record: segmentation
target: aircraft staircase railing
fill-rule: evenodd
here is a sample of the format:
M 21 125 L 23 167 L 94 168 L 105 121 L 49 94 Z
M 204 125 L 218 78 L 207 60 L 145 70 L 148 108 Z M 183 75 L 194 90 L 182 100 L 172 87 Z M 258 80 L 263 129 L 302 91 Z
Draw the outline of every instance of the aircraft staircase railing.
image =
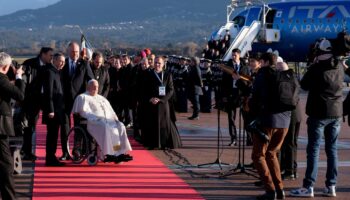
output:
M 233 41 L 223 57 L 223 61 L 228 61 L 231 57 L 231 53 L 233 49 L 237 48 L 241 50 L 241 57 L 245 56 L 245 55 L 248 51 L 252 50 L 252 44 L 258 35 L 261 29 L 261 22 L 259 21 L 253 21 L 251 25 L 249 27 L 247 26 L 243 26 L 241 30 L 237 35 Z

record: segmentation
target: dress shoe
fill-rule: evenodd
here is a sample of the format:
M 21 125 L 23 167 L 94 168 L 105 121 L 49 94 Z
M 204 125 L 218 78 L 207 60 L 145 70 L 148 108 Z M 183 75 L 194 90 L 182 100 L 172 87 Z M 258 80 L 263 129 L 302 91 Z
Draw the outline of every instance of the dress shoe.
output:
M 46 161 L 45 165 L 48 166 L 64 166 L 65 164 L 65 163 L 58 161 L 60 160 L 54 159 L 49 159 L 51 160 L 46 160 Z
M 114 161 L 116 164 L 123 162 L 127 162 L 133 160 L 133 157 L 129 155 L 125 154 L 122 154 L 118 156 L 117 155 Z
M 285 198 L 285 193 L 283 189 L 277 189 L 276 192 L 276 199 L 280 200 L 284 200 Z
M 275 200 L 276 196 L 276 195 L 275 191 L 266 191 L 265 194 L 259 196 L 258 195 L 256 199 L 259 200 Z
M 37 159 L 36 155 L 35 155 L 31 153 L 27 154 L 25 153 L 22 159 L 22 160 L 26 160 L 35 161 Z
M 116 156 L 112 155 L 106 155 L 103 161 L 104 162 L 114 162 L 116 158 Z
M 282 180 L 295 180 L 296 179 L 294 173 L 289 173 L 285 172 L 287 173 L 282 174 Z
M 199 116 L 192 116 L 187 118 L 190 120 L 199 120 Z
M 254 184 L 255 186 L 259 187 L 263 186 L 263 182 L 260 180 L 259 181 L 255 181 Z
M 70 156 L 67 154 L 63 154 L 59 159 L 60 161 L 64 161 L 71 160 Z
M 228 146 L 235 146 L 236 144 L 236 139 L 232 139 L 230 143 L 229 142 Z

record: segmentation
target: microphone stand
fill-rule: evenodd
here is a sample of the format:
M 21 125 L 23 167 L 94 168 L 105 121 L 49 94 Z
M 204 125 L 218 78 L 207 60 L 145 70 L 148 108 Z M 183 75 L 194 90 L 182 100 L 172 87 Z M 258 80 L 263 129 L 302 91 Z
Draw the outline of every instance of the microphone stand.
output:
M 245 163 L 245 145 L 246 139 L 245 134 L 246 136 L 246 131 L 244 125 L 242 127 L 243 121 L 243 103 L 240 103 L 239 114 L 239 125 L 238 144 L 238 162 L 236 168 L 228 170 L 228 171 L 221 173 L 220 177 L 222 178 L 225 177 L 237 174 L 245 174 L 249 176 L 253 176 L 254 177 L 259 178 L 259 177 L 254 170 L 250 169 L 247 169 Z
M 202 167 L 214 165 L 218 164 L 220 168 L 222 171 L 222 166 L 224 165 L 228 166 L 231 165 L 227 163 L 223 163 L 220 159 L 220 138 L 221 134 L 220 123 L 220 106 L 217 106 L 217 126 L 218 124 L 217 131 L 217 156 L 215 161 L 210 163 L 200 164 L 196 166 L 198 167 Z

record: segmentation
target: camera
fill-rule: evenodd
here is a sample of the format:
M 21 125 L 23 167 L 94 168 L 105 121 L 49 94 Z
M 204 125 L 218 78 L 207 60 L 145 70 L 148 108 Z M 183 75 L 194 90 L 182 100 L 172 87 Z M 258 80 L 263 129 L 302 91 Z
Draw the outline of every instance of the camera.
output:
M 269 143 L 270 139 L 261 129 L 259 126 L 260 126 L 260 124 L 258 120 L 252 120 L 254 121 L 250 122 L 246 128 L 247 131 L 253 133 L 251 134 L 256 134 L 259 138 L 261 140 L 265 143 Z

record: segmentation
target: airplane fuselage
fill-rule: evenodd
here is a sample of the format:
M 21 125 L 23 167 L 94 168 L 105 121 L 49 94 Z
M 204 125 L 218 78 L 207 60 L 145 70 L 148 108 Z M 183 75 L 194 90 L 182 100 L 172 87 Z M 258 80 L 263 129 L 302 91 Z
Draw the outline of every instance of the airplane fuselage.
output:
M 309 50 L 309 46 L 321 37 L 330 38 L 336 38 L 338 33 L 350 27 L 350 1 L 305 1 L 303 2 L 289 2 L 273 3 L 268 5 L 270 9 L 266 18 L 266 27 L 280 30 L 280 41 L 275 43 L 260 43 L 262 42 L 253 43 L 252 47 L 253 51 L 259 51 L 263 52 L 271 48 L 273 50 L 277 50 L 284 59 L 288 61 L 302 62 L 306 60 L 307 54 Z M 245 22 L 244 26 L 249 26 L 253 20 L 261 20 L 262 6 L 260 7 L 252 7 L 236 15 L 235 18 L 244 16 Z

